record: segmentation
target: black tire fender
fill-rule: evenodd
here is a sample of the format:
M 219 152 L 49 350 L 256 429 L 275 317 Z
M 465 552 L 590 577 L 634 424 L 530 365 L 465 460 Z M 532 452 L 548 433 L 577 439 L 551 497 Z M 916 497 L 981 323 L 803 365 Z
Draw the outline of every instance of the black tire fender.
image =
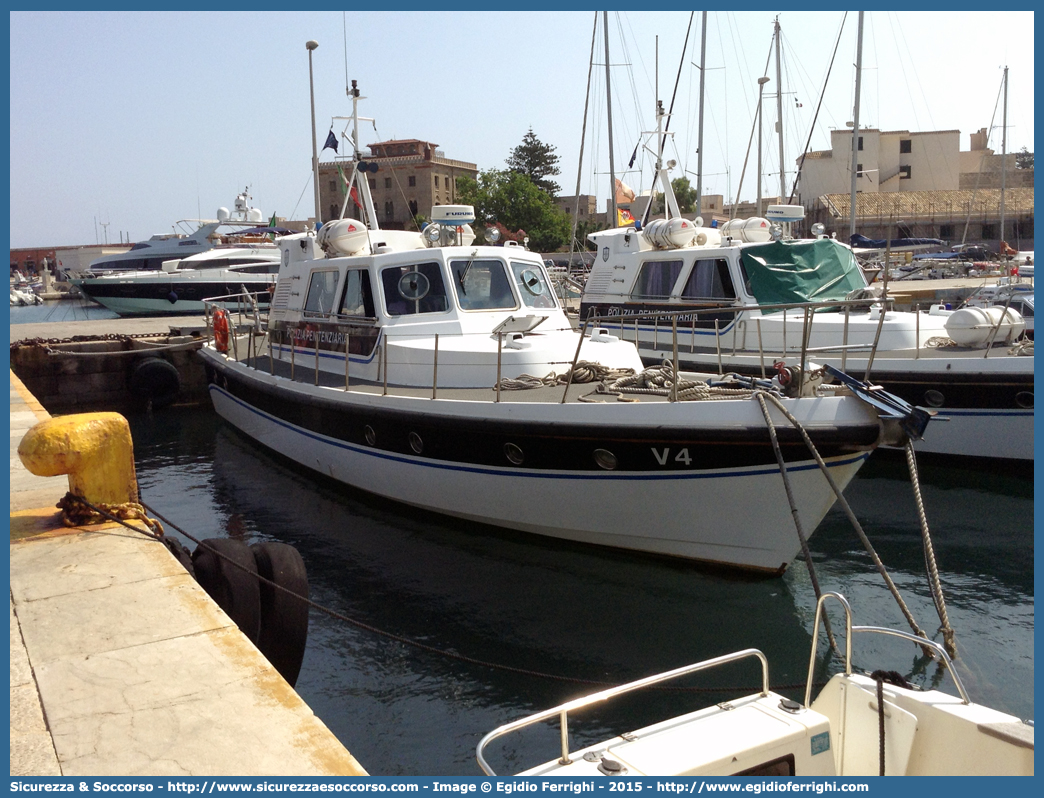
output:
M 257 645 L 261 652 L 291 686 L 295 685 L 300 671 L 306 646 L 309 616 L 309 606 L 297 596 L 307 599 L 309 591 L 305 565 L 301 555 L 292 545 L 276 542 L 263 542 L 251 546 L 259 575 L 284 589 L 280 590 L 264 582 L 260 583 L 260 630 Z
M 166 406 L 176 400 L 181 388 L 181 378 L 177 368 L 170 362 L 158 357 L 146 357 L 132 366 L 128 380 L 130 391 L 140 397 L 151 401 L 154 407 Z
M 224 538 L 212 538 L 201 541 L 192 554 L 192 561 L 197 581 L 211 597 L 227 614 L 252 643 L 257 644 L 260 625 L 260 596 L 255 559 L 250 547 L 241 541 Z

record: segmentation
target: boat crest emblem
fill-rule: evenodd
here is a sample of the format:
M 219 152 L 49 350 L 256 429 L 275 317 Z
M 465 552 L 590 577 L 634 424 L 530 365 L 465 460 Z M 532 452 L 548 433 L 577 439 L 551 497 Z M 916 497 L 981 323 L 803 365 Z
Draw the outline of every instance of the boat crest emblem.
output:
M 602 251 L 602 257 L 603 261 L 608 261 L 609 257 L 609 249 L 608 247 L 604 247 Z

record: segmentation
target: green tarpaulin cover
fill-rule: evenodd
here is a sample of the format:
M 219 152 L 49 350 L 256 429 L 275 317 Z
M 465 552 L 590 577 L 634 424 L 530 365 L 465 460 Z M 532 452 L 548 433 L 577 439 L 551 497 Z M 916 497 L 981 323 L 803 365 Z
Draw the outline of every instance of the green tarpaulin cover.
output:
M 760 305 L 842 300 L 853 290 L 866 287 L 867 283 L 851 251 L 834 240 L 825 238 L 812 241 L 785 242 L 778 241 L 750 247 L 742 250 L 741 259 L 753 294 Z

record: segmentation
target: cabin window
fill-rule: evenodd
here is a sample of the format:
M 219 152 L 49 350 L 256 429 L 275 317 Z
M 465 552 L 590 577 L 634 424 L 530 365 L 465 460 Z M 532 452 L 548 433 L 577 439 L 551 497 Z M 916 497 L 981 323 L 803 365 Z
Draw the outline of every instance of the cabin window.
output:
M 525 306 L 535 308 L 551 308 L 556 306 L 554 295 L 542 269 L 530 263 L 512 261 L 510 265 L 516 288 Z
M 349 316 L 360 316 L 370 318 L 376 317 L 368 272 L 364 269 L 348 269 L 346 276 L 345 289 L 339 312 L 340 315 Z
M 682 299 L 734 299 L 736 295 L 727 260 L 723 259 L 704 259 L 696 261 L 682 293 Z
M 268 273 L 274 273 L 278 271 L 278 264 L 271 262 L 262 262 L 246 265 L 231 265 L 232 269 L 239 273 L 261 274 Z
M 327 315 L 333 312 L 339 275 L 337 270 L 316 271 L 311 275 L 304 309 L 306 314 Z
M 683 261 L 679 259 L 667 261 L 650 261 L 642 264 L 638 278 L 631 292 L 631 298 L 638 299 L 665 299 L 669 298 L 682 269 Z
M 479 260 L 464 259 L 451 261 L 450 269 L 459 306 L 465 310 L 512 309 L 518 306 L 511 290 L 503 261 L 498 260 Z
M 441 270 L 439 264 L 435 262 L 421 264 L 389 267 L 381 271 L 381 282 L 387 311 L 390 316 L 400 316 L 424 313 L 445 312 L 449 306 Z

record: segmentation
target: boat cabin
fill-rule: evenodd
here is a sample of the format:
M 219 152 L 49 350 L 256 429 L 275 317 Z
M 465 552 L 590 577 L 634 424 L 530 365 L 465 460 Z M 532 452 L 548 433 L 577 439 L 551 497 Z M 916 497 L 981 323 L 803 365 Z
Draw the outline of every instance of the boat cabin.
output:
M 511 242 L 504 246 L 464 245 L 466 238 L 475 239 L 468 225 L 456 225 L 448 239 L 437 230 L 416 233 L 368 229 L 360 222 L 345 218 L 324 227 L 317 236 L 303 234 L 281 238 L 282 260 L 269 317 L 275 357 L 316 364 L 318 369 L 348 374 L 349 378 L 389 381 L 401 385 L 431 385 L 436 367 L 440 387 L 491 387 L 497 376 L 543 375 L 568 368 L 576 350 L 576 336 L 555 294 L 540 256 Z M 641 366 L 635 353 L 625 362 L 627 367 Z M 618 361 L 603 348 L 599 355 Z

